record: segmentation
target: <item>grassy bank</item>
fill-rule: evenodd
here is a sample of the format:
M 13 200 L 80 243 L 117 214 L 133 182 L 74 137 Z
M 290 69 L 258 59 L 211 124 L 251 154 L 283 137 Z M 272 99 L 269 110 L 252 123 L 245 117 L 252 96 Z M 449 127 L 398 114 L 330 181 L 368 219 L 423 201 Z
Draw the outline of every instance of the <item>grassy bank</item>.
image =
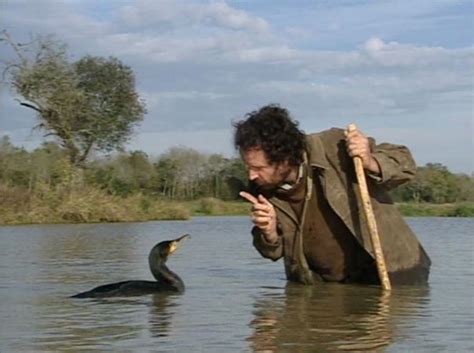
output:
M 152 220 L 186 220 L 194 216 L 202 216 L 241 215 L 248 214 L 250 207 L 248 203 L 241 201 L 224 201 L 213 198 L 206 198 L 190 201 L 172 201 L 139 194 L 124 198 L 110 195 L 98 189 L 85 187 L 80 189 L 57 188 L 53 189 L 45 186 L 36 189 L 34 193 L 23 189 L 0 186 L 0 224 L 22 224 L 120 222 L 147 221 Z M 402 203 L 397 205 L 404 216 L 474 217 L 474 203 L 446 204 L 441 205 L 429 204 Z
M 111 195 L 99 189 L 86 187 L 74 189 L 58 187 L 52 188 L 45 185 L 36 188 L 34 192 L 30 192 L 22 188 L 14 188 L 0 185 L 0 224 L 41 224 L 64 223 L 129 222 L 135 222 L 155 220 L 189 220 L 192 216 L 207 215 L 211 216 L 248 214 L 249 207 L 247 203 L 239 201 L 224 201 L 213 198 L 206 198 L 190 201 L 173 201 L 141 194 L 135 194 L 126 198 Z
M 139 194 L 124 198 L 110 195 L 100 190 L 86 187 L 79 190 L 53 189 L 45 187 L 37 189 L 34 193 L 21 189 L 0 187 L 0 224 L 76 223 L 113 222 L 123 222 L 157 220 L 185 220 L 191 217 L 189 208 L 181 203 L 158 199 Z
M 397 204 L 398 208 L 404 216 L 422 217 L 426 216 L 437 217 L 474 217 L 474 202 L 462 202 L 464 203 L 440 204 L 414 203 L 401 203 Z
M 414 203 L 397 203 L 396 206 L 404 216 L 411 217 L 474 217 L 474 202 L 464 202 L 462 203 L 440 204 Z M 237 215 L 248 214 L 250 207 L 248 203 L 239 201 L 223 201 L 211 198 L 188 202 L 191 215 Z

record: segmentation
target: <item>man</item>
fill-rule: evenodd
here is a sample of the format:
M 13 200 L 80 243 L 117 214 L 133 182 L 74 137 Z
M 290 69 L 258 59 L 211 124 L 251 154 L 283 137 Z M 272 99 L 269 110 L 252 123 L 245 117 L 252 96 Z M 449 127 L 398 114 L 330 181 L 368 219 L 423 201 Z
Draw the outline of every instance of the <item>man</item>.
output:
M 298 127 L 298 123 L 291 118 L 287 110 L 275 105 L 269 105 L 246 115 L 246 119 L 235 123 L 234 143 L 247 167 L 251 192 L 240 192 L 241 196 L 252 203 L 251 217 L 254 224 L 252 231 L 254 245 L 262 256 L 275 261 L 283 257 L 288 280 L 308 284 L 323 281 L 351 283 L 380 284 L 369 233 L 361 202 L 352 158 L 357 155 L 362 159 L 383 249 L 387 270 L 392 284 L 426 284 L 429 275 L 430 259 L 392 202 L 387 191 L 413 178 L 416 166 L 407 147 L 384 143 L 377 145 L 358 130 L 348 131 L 335 128 L 306 136 Z

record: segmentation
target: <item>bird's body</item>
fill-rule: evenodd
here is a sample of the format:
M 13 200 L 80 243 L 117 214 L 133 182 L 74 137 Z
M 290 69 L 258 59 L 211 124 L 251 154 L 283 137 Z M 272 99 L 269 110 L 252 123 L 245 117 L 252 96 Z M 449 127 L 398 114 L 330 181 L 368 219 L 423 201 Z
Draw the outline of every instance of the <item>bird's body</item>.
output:
M 118 282 L 99 286 L 91 290 L 74 295 L 73 298 L 94 298 L 120 296 L 135 296 L 166 292 L 173 292 L 180 293 L 184 291 L 184 288 L 176 288 L 173 286 L 163 285 L 162 283 L 155 281 L 133 280 Z
M 99 286 L 87 291 L 76 294 L 71 298 L 97 298 L 123 296 L 135 296 L 159 293 L 182 293 L 185 289 L 184 283 L 178 275 L 170 270 L 165 263 L 168 258 L 177 248 L 180 242 L 190 235 L 186 234 L 177 239 L 169 241 L 163 241 L 154 246 L 149 255 L 149 260 L 150 270 L 157 281 L 135 280 L 131 280 L 118 282 Z

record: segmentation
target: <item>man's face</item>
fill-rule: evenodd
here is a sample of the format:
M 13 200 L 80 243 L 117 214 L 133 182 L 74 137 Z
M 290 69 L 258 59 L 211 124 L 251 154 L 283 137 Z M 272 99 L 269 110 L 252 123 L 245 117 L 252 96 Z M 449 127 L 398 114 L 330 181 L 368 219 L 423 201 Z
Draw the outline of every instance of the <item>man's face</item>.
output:
M 258 148 L 254 148 L 241 152 L 242 159 L 248 171 L 248 176 L 249 180 L 254 182 L 266 189 L 272 189 L 282 184 L 291 172 L 291 169 L 287 162 L 279 163 L 270 163 L 268 160 L 264 151 Z

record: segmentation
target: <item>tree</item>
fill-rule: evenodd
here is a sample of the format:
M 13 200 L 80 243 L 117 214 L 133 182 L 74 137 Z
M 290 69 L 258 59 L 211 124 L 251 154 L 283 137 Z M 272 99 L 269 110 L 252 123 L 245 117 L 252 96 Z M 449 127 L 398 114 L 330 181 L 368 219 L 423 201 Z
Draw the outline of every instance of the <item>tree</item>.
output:
M 446 203 L 458 201 L 460 190 L 455 176 L 443 165 L 439 163 L 427 163 L 425 167 L 420 168 L 418 173 L 423 180 L 428 184 L 427 193 L 424 201 L 436 203 Z
M 241 199 L 239 195 L 239 191 L 247 190 L 248 186 L 248 176 L 246 168 L 241 158 L 239 157 L 234 157 L 228 161 L 226 168 L 224 171 L 226 184 L 230 200 L 231 199 Z
M 170 148 L 166 153 L 162 154 L 155 165 L 155 170 L 161 181 L 161 190 L 163 194 L 171 198 L 180 199 L 192 199 L 203 196 L 207 196 L 206 192 L 210 189 L 206 184 L 206 179 L 209 175 L 208 170 L 208 156 L 188 147 L 179 146 Z
M 30 179 L 28 170 L 30 162 L 30 154 L 24 149 L 13 146 L 8 136 L 2 136 L 0 143 L 0 182 L 10 185 L 21 186 L 27 187 Z
M 474 179 L 464 174 L 457 175 L 450 172 L 448 168 L 438 163 L 427 163 L 425 166 L 417 168 L 415 179 L 403 185 L 392 191 L 392 195 L 396 201 L 409 201 L 435 203 L 448 203 L 464 201 L 472 201 L 474 198 L 474 190 L 473 192 Z
M 12 48 L 16 55 L 16 59 L 6 63 L 4 74 L 13 90 L 22 98 L 20 104 L 35 111 L 40 122 L 36 127 L 46 131 L 46 136 L 54 136 L 66 150 L 73 165 L 82 166 L 92 150 L 107 152 L 121 149 L 128 140 L 134 127 L 143 120 L 146 109 L 135 90 L 135 81 L 132 69 L 113 56 L 108 58 L 86 56 L 75 62 L 69 62 L 65 44 L 48 37 L 39 37 L 30 43 L 24 45 L 16 44 L 10 37 L 7 32 L 3 31 L 0 39 Z

